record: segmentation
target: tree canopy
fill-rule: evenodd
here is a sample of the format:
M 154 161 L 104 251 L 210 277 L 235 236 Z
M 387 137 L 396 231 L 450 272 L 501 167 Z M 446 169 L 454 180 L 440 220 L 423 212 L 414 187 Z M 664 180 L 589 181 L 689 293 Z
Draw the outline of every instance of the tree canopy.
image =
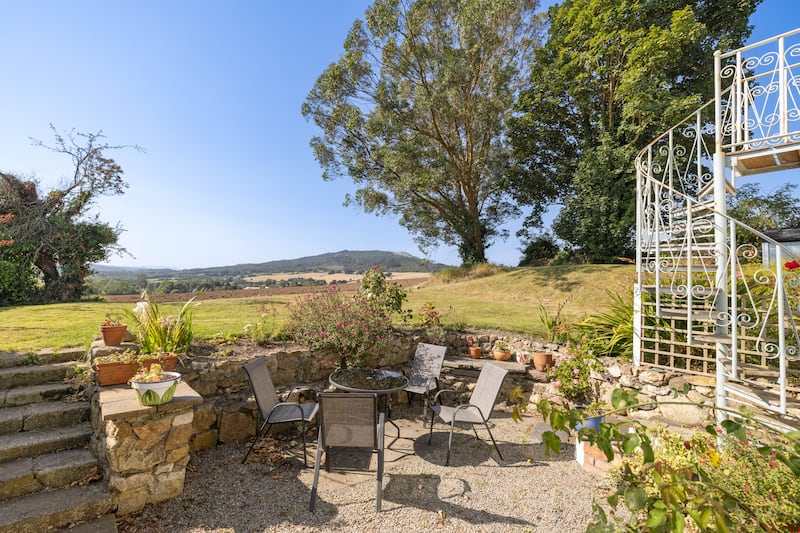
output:
M 117 244 L 121 228 L 100 221 L 97 215 L 90 215 L 90 209 L 100 195 L 120 195 L 128 185 L 122 179 L 123 169 L 106 152 L 124 147 L 106 144 L 102 132 L 88 134 L 72 131 L 63 135 L 53 128 L 55 143 L 52 147 L 36 140 L 35 145 L 69 156 L 72 161 L 72 174 L 60 185 L 48 191 L 41 191 L 38 181 L 0 172 L 0 288 L 0 305 L 37 302 L 77 301 L 85 292 L 90 263 L 107 259 L 111 253 L 122 250 Z
M 401 224 L 411 232 L 423 250 L 441 243 L 457 246 L 464 265 L 486 261 L 485 250 L 495 239 L 507 236 L 501 225 L 521 212 L 508 193 L 511 150 L 505 133 L 518 92 L 529 76 L 529 57 L 539 41 L 540 16 L 535 14 L 536 0 L 377 0 L 366 12 L 365 20 L 355 21 L 344 43 L 344 54 L 320 75 L 302 107 L 303 115 L 317 124 L 323 133 L 310 141 L 326 180 L 348 175 L 358 187 L 354 196 L 348 195 L 344 204 L 354 202 L 367 212 L 399 215 Z
M 514 175 L 512 190 L 521 203 L 529 203 L 531 191 L 550 190 L 560 195 L 564 207 L 552 226 L 557 236 L 582 250 L 591 261 L 600 262 L 632 254 L 635 192 L 633 155 L 648 142 L 713 97 L 713 51 L 741 47 L 752 30 L 747 21 L 761 0 L 566 0 L 548 10 L 550 24 L 546 44 L 535 51 L 529 87 L 519 96 L 517 107 L 520 114 L 512 123 L 511 134 L 515 158 L 522 170 Z M 542 221 L 535 210 L 526 222 L 534 227 Z

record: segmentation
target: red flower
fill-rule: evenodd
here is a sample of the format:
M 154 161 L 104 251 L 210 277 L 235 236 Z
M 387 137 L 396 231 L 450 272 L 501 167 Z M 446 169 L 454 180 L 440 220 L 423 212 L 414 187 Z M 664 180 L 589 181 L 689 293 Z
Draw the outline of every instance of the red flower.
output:
M 789 261 L 784 264 L 784 267 L 789 270 L 793 270 L 797 268 L 800 268 L 800 262 L 793 260 L 794 261 Z

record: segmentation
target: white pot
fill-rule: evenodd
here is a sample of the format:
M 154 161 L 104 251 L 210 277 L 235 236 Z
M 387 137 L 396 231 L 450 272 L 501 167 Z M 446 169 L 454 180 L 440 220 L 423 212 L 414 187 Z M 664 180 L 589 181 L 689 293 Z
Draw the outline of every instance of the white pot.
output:
M 131 380 L 131 386 L 136 392 L 138 400 L 142 405 L 151 406 L 166 404 L 172 400 L 177 386 L 181 379 L 181 374 L 176 372 L 163 372 L 162 374 L 170 376 L 168 378 L 160 381 L 153 382 L 137 381 Z

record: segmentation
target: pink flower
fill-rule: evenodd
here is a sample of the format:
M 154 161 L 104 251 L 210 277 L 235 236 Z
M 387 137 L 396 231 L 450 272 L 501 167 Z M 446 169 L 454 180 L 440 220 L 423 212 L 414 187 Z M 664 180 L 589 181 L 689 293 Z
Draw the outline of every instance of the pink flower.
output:
M 562 385 L 561 381 L 556 380 L 551 383 L 552 386 L 556 388 L 561 387 Z

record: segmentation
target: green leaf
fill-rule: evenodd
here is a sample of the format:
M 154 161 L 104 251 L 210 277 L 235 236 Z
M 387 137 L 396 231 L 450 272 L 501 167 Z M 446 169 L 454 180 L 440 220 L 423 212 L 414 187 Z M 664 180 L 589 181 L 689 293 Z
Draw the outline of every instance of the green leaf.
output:
M 647 494 L 644 489 L 636 486 L 630 486 L 625 493 L 625 498 L 626 506 L 633 512 L 637 512 L 641 510 L 645 507 L 647 500 Z
M 647 520 L 646 525 L 648 528 L 653 529 L 663 524 L 666 520 L 666 512 L 661 509 L 656 509 L 654 508 L 649 511 Z
M 653 463 L 655 459 L 653 450 L 649 442 L 644 441 L 639 445 L 643 453 L 643 461 L 646 463 Z
M 623 436 L 622 449 L 625 454 L 631 454 L 635 449 L 639 447 L 641 441 L 636 433 L 630 433 Z
M 542 441 L 545 447 L 545 452 L 548 457 L 551 453 L 555 454 L 559 454 L 561 450 L 561 440 L 554 432 L 550 431 L 545 431 L 542 435 Z

